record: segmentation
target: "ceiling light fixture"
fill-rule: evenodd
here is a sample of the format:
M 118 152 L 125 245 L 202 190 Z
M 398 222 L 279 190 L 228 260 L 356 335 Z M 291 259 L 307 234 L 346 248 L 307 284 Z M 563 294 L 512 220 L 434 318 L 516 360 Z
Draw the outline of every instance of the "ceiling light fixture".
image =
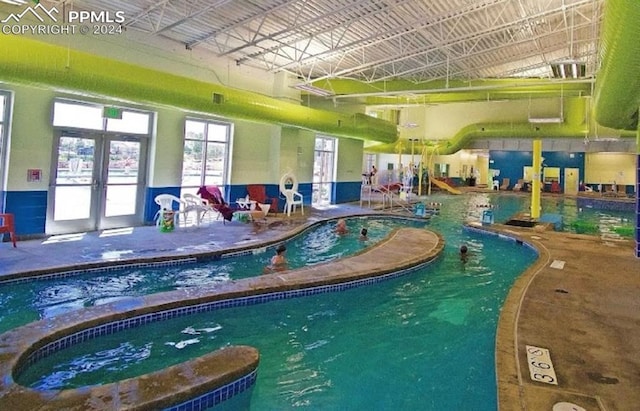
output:
M 300 83 L 293 86 L 292 87 L 299 90 L 308 92 L 308 93 L 323 97 L 328 97 L 333 95 L 333 92 L 308 84 L 304 83 Z
M 586 77 L 586 65 L 584 62 L 574 61 L 563 62 L 554 63 L 550 64 L 554 79 L 555 78 L 562 79 L 575 79 L 582 78 Z
M 530 118 L 528 119 L 529 123 L 542 124 L 558 123 L 562 123 L 564 118 L 560 117 L 548 117 L 546 118 Z

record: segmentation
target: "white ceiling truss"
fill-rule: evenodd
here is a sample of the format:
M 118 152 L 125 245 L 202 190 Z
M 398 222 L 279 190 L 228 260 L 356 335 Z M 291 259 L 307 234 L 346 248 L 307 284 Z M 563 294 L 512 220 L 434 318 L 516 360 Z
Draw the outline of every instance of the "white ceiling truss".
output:
M 438 79 L 471 80 L 489 78 L 552 78 L 550 63 L 577 60 L 585 63 L 587 76 L 592 77 L 598 67 L 598 37 L 603 15 L 604 0 L 162 0 L 74 0 L 73 7 L 91 10 L 124 11 L 126 15 L 125 28 L 173 40 L 190 49 L 199 48 L 242 64 L 274 72 L 286 71 L 307 82 L 322 79 L 347 78 L 367 82 L 402 79 L 418 84 Z

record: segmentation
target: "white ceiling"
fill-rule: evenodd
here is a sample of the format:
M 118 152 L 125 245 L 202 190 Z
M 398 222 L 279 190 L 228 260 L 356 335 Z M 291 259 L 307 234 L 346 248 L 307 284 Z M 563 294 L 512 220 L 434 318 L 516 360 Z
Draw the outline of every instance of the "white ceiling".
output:
M 347 78 L 368 82 L 395 79 L 405 79 L 418 84 L 436 79 L 455 79 L 468 80 L 490 78 L 552 78 L 550 63 L 579 60 L 586 63 L 586 76 L 593 77 L 598 65 L 598 39 L 605 0 L 220 0 L 67 0 L 74 8 L 101 11 L 124 11 L 126 16 L 125 28 L 172 40 L 189 49 L 202 49 L 235 62 L 273 72 L 286 71 L 300 78 L 302 82 L 320 79 Z

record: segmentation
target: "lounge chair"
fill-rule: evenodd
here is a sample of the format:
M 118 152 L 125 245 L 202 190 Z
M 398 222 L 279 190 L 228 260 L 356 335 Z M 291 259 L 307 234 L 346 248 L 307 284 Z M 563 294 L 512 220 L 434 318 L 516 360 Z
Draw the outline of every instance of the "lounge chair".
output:
M 212 208 L 218 212 L 223 218 L 223 220 L 230 221 L 232 220 L 234 211 L 226 202 L 219 187 L 211 185 L 200 187 L 197 193 L 201 198 L 208 201 Z
M 510 183 L 510 179 L 508 178 L 503 178 L 502 185 L 500 186 L 500 190 L 508 190 L 509 188 Z
M 278 210 L 278 197 L 271 197 L 267 196 L 266 191 L 266 187 L 263 185 L 247 185 L 247 191 L 249 196 L 249 200 L 257 201 L 258 207 L 262 204 L 269 204 L 270 206 L 268 211 L 277 212 Z

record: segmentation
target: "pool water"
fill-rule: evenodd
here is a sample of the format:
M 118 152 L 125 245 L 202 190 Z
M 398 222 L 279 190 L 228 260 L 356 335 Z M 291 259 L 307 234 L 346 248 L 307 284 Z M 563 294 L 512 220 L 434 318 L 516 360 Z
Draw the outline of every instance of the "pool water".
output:
M 615 239 L 633 239 L 635 216 L 632 209 L 628 211 L 612 210 L 602 210 L 581 206 L 578 198 L 541 197 L 541 216 L 548 214 L 554 214 L 562 217 L 561 231 L 582 234 L 598 235 L 604 238 Z M 508 195 L 482 193 L 470 195 L 469 204 L 464 221 L 471 221 L 480 222 L 482 218 L 482 211 L 491 210 L 494 215 L 495 223 L 504 223 L 519 212 L 530 213 L 530 196 Z
M 470 245 L 472 255 L 466 264 L 462 264 L 453 245 L 432 265 L 403 277 L 378 284 L 342 292 L 217 311 L 173 320 L 105 337 L 60 352 L 39 362 L 20 377 L 20 382 L 42 389 L 56 389 L 62 386 L 79 386 L 104 382 L 107 372 L 110 381 L 148 372 L 201 355 L 229 344 L 249 344 L 259 349 L 261 356 L 258 381 L 251 398 L 251 409 L 268 410 L 307 407 L 311 409 L 392 409 L 421 410 L 464 409 L 495 410 L 494 336 L 500 305 L 513 280 L 535 257 L 531 249 L 504 240 L 464 235 L 465 242 Z
M 262 274 L 274 252 L 263 248 L 253 254 L 202 263 L 160 267 L 132 268 L 60 278 L 0 285 L 0 305 L 4 308 L 0 312 L 0 333 L 33 321 L 48 318 L 85 307 L 104 304 L 127 298 L 167 291 L 215 284 Z M 335 222 L 330 222 L 310 229 L 286 243 L 288 248 L 286 256 L 291 269 L 328 261 L 355 253 L 385 238 L 391 230 L 402 227 L 425 228 L 428 220 L 420 219 L 407 220 L 395 217 L 348 218 L 349 235 L 340 236 L 334 233 Z M 357 234 L 363 226 L 368 228 L 368 241 L 361 241 Z
M 248 344 L 260 349 L 261 357 L 256 387 L 248 394 L 252 410 L 268 410 L 304 407 L 311 409 L 392 409 L 423 410 L 462 409 L 496 410 L 496 396 L 494 357 L 495 332 L 500 306 L 514 279 L 535 260 L 535 253 L 527 247 L 512 242 L 463 230 L 460 221 L 470 207 L 465 195 L 454 200 L 444 197 L 441 213 L 428 222 L 429 228 L 442 233 L 446 241 L 443 256 L 428 266 L 396 279 L 347 291 L 224 310 L 180 318 L 94 340 L 57 353 L 28 368 L 18 379 L 23 384 L 43 389 L 74 387 L 113 381 L 157 370 L 231 344 Z M 467 243 L 471 254 L 467 263 L 459 261 L 458 246 Z M 349 220 L 351 242 L 366 220 Z
M 513 242 L 464 230 L 461 221 L 478 221 L 487 204 L 491 204 L 498 223 L 527 208 L 524 197 L 479 194 L 456 197 L 445 195 L 432 196 L 430 200 L 442 202 L 441 212 L 427 222 L 428 228 L 441 233 L 446 241 L 443 255 L 430 265 L 393 280 L 346 291 L 230 309 L 179 318 L 93 340 L 59 352 L 29 367 L 19 378 L 20 383 L 42 389 L 57 389 L 109 382 L 158 370 L 232 344 L 248 344 L 259 349 L 261 357 L 256 386 L 233 401 L 250 405 L 251 410 L 278 410 L 298 407 L 313 409 L 493 410 L 497 409 L 494 356 L 495 331 L 501 305 L 513 281 L 537 258 L 531 249 Z M 326 247 L 327 241 L 356 248 L 364 246 L 356 239 L 360 226 L 367 225 L 371 238 L 377 223 L 363 219 L 349 219 L 350 236 L 334 236 L 330 224 L 304 233 L 310 243 L 289 247 L 288 254 L 295 248 L 307 248 L 310 254 L 325 254 L 330 259 L 340 256 L 340 248 Z M 470 256 L 465 264 L 459 260 L 458 249 L 462 243 L 470 248 Z M 264 264 L 271 254 L 265 254 L 259 264 Z M 297 264 L 292 252 L 289 262 Z

